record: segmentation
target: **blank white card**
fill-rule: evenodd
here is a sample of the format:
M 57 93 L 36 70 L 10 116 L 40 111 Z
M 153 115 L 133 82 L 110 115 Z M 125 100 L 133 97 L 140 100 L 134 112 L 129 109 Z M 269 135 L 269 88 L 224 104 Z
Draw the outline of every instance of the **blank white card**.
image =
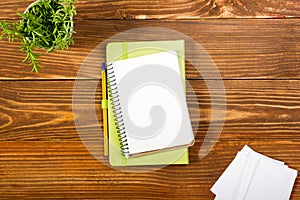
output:
M 284 162 L 278 161 L 261 154 L 254 151 L 249 146 L 244 146 L 244 148 L 242 149 L 213 186 L 211 190 L 216 196 L 215 200 L 289 200 L 295 180 L 297 176 L 297 170 L 292 169 L 285 165 Z

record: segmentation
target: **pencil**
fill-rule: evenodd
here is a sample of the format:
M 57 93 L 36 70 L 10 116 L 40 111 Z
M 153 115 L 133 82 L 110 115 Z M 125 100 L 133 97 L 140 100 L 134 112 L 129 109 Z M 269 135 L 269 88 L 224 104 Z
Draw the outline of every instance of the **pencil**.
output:
M 106 71 L 106 66 L 105 62 L 102 62 L 102 70 L 101 74 L 102 78 L 102 101 L 103 119 L 103 124 L 104 142 L 104 156 L 108 156 L 108 132 L 107 125 L 108 127 L 107 120 L 107 92 Z

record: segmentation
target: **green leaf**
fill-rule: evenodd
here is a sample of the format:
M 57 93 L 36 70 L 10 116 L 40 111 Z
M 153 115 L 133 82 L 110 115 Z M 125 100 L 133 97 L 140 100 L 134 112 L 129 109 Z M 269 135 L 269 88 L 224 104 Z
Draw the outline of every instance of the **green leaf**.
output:
M 39 57 L 43 55 L 34 53 L 36 47 L 45 49 L 47 53 L 49 53 L 55 50 L 55 45 L 59 49 L 67 49 L 70 44 L 74 44 L 74 39 L 70 38 L 70 34 L 76 32 L 72 30 L 70 17 L 72 17 L 77 13 L 74 4 L 77 0 L 40 0 L 25 13 L 17 12 L 17 15 L 21 17 L 20 21 L 11 23 L 4 21 L 0 21 L 0 40 L 6 37 L 9 41 L 13 41 L 17 40 L 21 41 L 20 50 L 26 53 L 26 57 L 21 62 L 26 62 L 32 67 L 32 71 L 36 71 L 36 74 L 41 67 Z

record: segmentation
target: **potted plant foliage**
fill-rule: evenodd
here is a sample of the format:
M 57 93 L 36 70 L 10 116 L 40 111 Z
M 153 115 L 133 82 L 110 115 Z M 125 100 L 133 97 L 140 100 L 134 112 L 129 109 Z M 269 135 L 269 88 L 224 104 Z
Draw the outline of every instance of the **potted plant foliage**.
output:
M 7 37 L 9 41 L 13 41 L 17 40 L 21 42 L 21 46 L 20 47 L 21 51 L 27 54 L 23 62 L 27 62 L 32 67 L 32 71 L 38 72 L 41 67 L 39 58 L 42 54 L 35 53 L 35 48 L 44 49 L 47 53 L 55 50 L 56 49 L 64 50 L 68 48 L 70 44 L 74 44 L 73 33 L 73 16 L 76 15 L 76 9 L 74 5 L 75 0 L 38 0 L 33 3 L 26 9 L 24 13 L 17 13 L 21 18 L 19 22 L 14 22 L 12 23 L 5 21 L 0 22 L 0 41 L 3 37 Z

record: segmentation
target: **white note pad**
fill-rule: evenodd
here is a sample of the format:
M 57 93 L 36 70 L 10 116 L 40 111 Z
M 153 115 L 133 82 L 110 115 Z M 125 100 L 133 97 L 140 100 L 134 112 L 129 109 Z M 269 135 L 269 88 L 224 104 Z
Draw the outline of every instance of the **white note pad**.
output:
M 281 161 L 276 160 L 254 151 L 246 145 L 236 156 L 235 158 L 216 182 L 210 190 L 216 195 L 215 200 L 289 200 L 297 174 L 297 170 L 291 169 Z
M 261 159 L 257 168 L 257 170 L 254 176 L 250 186 L 245 196 L 245 200 L 281 200 L 285 193 L 286 189 L 286 185 L 289 184 L 289 181 L 296 171 L 277 164 L 267 159 Z
M 230 199 L 238 182 L 240 176 L 246 163 L 247 159 L 246 160 L 247 157 L 239 152 L 236 157 L 228 167 L 218 180 L 211 189 L 212 192 L 223 197 L 223 199 Z
M 253 176 L 254 175 L 258 165 L 260 158 L 257 156 L 253 154 L 249 154 L 248 156 L 247 154 L 247 162 L 241 177 L 240 178 L 239 183 L 236 187 L 233 194 L 232 195 L 232 199 L 235 200 L 239 199 L 243 199 L 244 197 L 245 192 L 247 191 Z
M 183 81 L 181 76 L 177 53 L 174 51 L 167 51 L 159 53 L 152 54 L 116 61 L 109 64 L 107 69 L 108 79 L 111 86 L 111 96 L 113 104 L 113 109 L 119 116 L 114 120 L 121 130 L 120 132 L 121 142 L 125 150 L 124 152 L 126 157 L 135 156 L 139 156 L 155 152 L 178 148 L 188 147 L 194 144 L 194 137 L 186 100 Z

